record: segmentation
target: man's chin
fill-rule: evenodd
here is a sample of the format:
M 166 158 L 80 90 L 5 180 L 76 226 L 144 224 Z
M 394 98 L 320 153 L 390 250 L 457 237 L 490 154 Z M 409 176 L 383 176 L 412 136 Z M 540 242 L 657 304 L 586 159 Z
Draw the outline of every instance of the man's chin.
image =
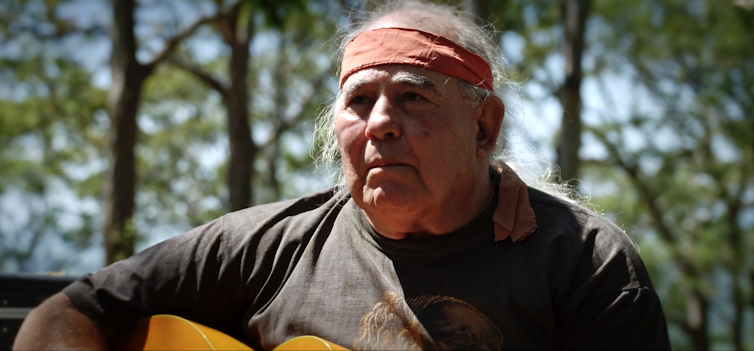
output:
M 413 213 L 420 209 L 422 202 L 416 192 L 396 184 L 381 184 L 381 186 L 374 188 L 363 188 L 361 199 L 355 199 L 358 205 L 370 215 L 375 215 L 387 218 L 396 217 Z

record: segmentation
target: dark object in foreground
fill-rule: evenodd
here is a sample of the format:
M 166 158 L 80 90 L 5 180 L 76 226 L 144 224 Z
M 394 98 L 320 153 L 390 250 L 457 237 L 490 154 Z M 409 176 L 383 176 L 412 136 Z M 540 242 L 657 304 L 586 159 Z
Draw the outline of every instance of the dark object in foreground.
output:
M 67 277 L 26 274 L 14 274 L 0 273 L 0 350 L 10 350 L 20 326 L 27 314 L 48 297 L 60 291 L 66 286 L 75 281 L 76 277 Z

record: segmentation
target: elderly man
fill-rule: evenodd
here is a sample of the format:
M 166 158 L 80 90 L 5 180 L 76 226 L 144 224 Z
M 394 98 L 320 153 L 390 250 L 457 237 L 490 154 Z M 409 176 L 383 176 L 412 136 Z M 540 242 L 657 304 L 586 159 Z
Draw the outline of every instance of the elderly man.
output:
M 295 336 L 310 334 L 353 349 L 427 349 L 670 348 L 661 305 L 633 243 L 620 229 L 594 213 L 525 185 L 508 165 L 493 158 L 505 108 L 495 92 L 500 65 L 496 51 L 483 30 L 451 8 L 419 2 L 401 2 L 378 12 L 345 39 L 338 98 L 319 124 L 331 138 L 324 157 L 340 161 L 346 186 L 300 198 L 232 213 L 83 278 L 38 307 L 23 324 L 15 348 L 105 348 L 112 335 L 129 333 L 138 319 L 157 314 L 176 314 L 230 334 L 255 348 L 270 349 Z

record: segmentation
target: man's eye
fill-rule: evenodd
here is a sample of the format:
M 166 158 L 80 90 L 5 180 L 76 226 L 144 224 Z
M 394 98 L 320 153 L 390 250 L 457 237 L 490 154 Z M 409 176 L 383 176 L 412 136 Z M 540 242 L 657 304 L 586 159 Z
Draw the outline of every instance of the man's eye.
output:
M 423 98 L 421 95 L 414 93 L 405 93 L 402 98 L 403 101 L 419 101 L 424 100 L 424 96 Z
M 360 95 L 353 98 L 349 101 L 349 104 L 361 104 L 368 103 L 368 99 L 367 97 L 363 95 Z

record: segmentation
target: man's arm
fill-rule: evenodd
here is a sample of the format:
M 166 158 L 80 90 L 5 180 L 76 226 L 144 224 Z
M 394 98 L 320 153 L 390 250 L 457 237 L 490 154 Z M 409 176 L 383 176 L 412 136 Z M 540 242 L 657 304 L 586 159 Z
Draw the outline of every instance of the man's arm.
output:
M 107 338 L 105 334 L 111 334 L 106 331 L 102 331 L 87 317 L 76 309 L 67 295 L 61 292 L 54 295 L 30 312 L 22 324 L 13 344 L 13 350 L 56 350 L 73 349 L 104 350 L 108 349 Z
M 624 350 L 671 350 L 666 323 L 659 299 L 654 291 L 644 288 L 636 288 L 589 299 L 583 302 L 578 313 L 569 317 L 564 320 L 556 338 L 557 348 L 565 349 Z
M 627 235 L 616 226 L 595 216 L 593 225 L 584 230 L 585 236 L 578 264 L 567 287 L 569 291 L 569 297 L 562 303 L 558 321 L 559 326 L 555 338 L 557 347 L 565 349 L 586 349 L 669 350 L 671 346 L 669 340 L 666 322 L 659 298 L 653 288 L 651 280 L 635 245 Z

